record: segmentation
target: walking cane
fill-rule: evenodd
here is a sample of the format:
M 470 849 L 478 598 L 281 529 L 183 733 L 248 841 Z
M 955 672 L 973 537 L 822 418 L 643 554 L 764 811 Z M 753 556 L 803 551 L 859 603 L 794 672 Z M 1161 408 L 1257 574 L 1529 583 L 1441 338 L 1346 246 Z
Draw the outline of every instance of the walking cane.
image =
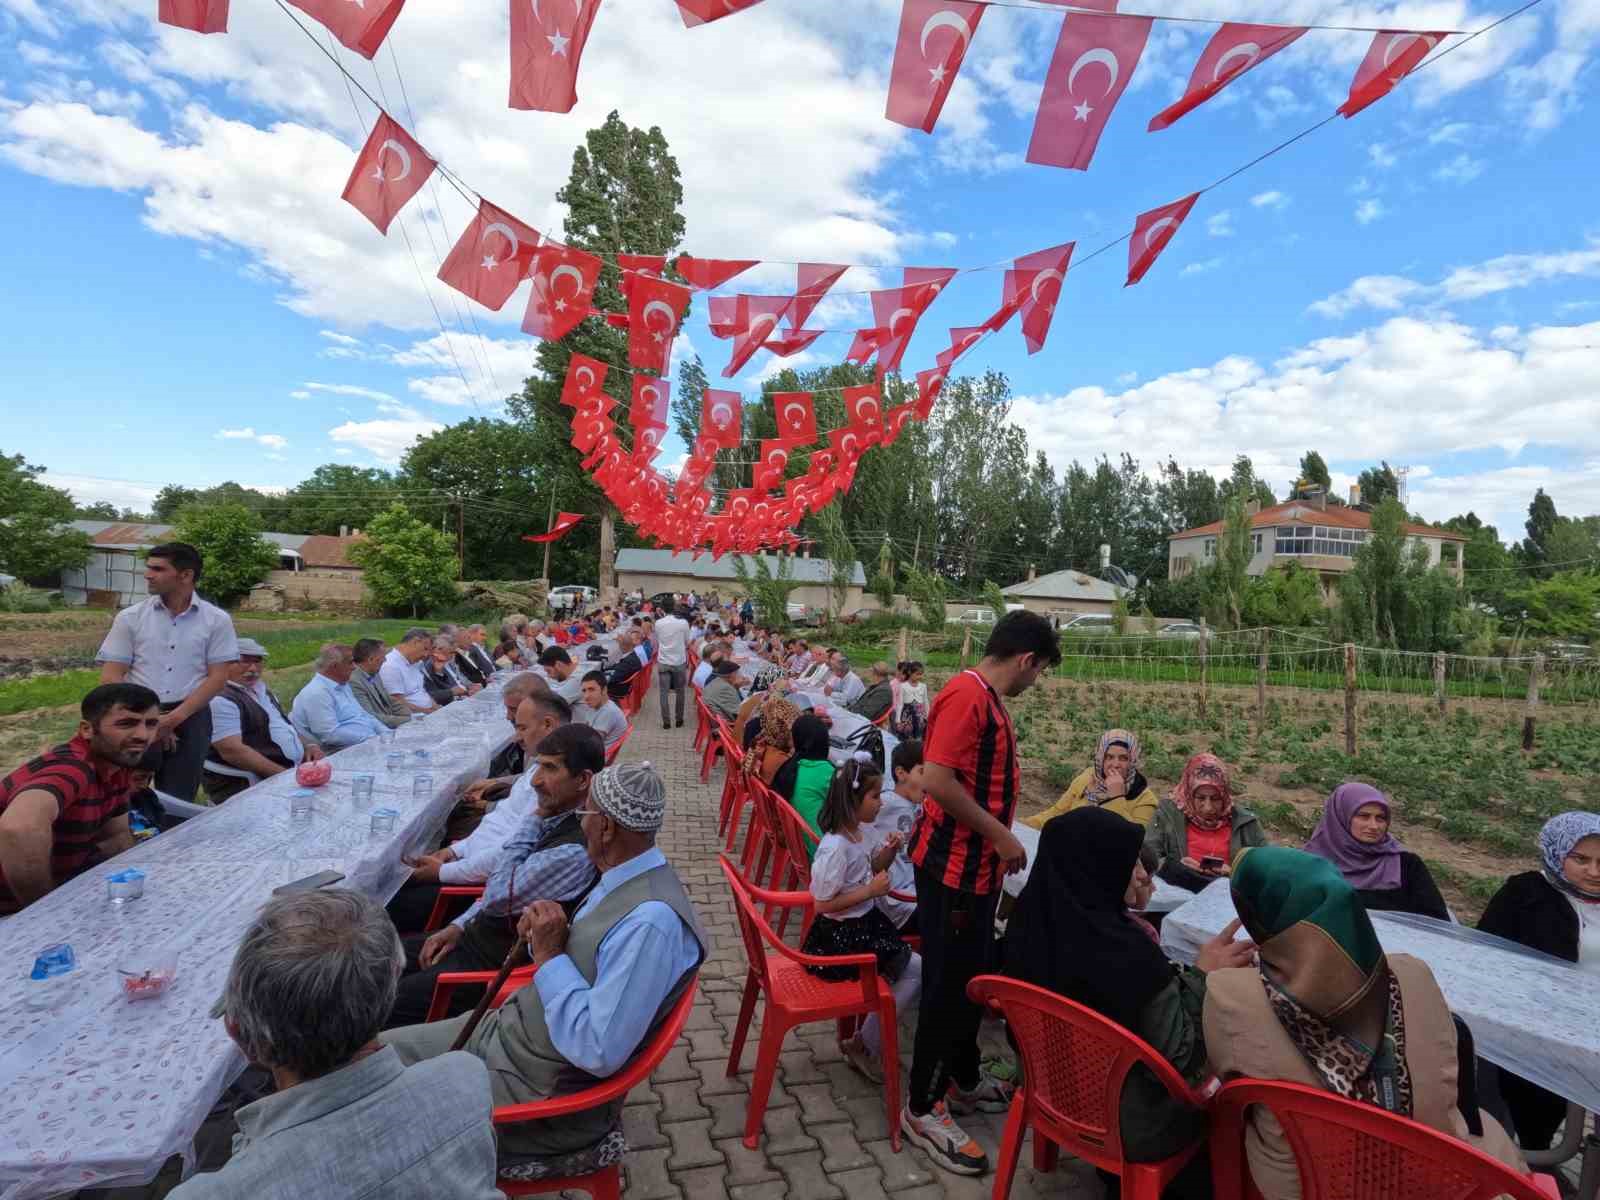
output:
M 495 978 L 490 984 L 451 1047 L 452 1051 L 461 1050 L 470 1038 L 487 1011 L 492 1001 L 506 982 L 513 970 L 522 964 L 526 956 L 526 944 L 519 938 L 508 953 Z

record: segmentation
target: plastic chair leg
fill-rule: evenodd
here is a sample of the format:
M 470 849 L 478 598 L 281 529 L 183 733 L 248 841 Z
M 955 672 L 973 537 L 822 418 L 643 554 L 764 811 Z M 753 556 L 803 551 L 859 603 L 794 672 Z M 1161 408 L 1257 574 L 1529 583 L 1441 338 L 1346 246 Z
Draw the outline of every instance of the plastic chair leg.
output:
M 992 1200 L 1007 1200 L 1021 1155 L 1022 1144 L 1026 1131 L 1026 1102 L 1020 1088 L 1014 1096 L 1005 1125 L 996 1161 Z M 1035 1169 L 1043 1171 L 1050 1169 L 1039 1165 L 1040 1149 L 1043 1142 L 1036 1130 L 1034 1140 Z
M 880 1002 L 880 1028 L 886 1111 L 892 1151 L 898 1153 L 900 1149 L 900 1120 L 901 1098 L 899 1074 L 898 1029 L 896 1008 L 892 997 Z
M 775 1077 L 782 1045 L 788 1027 L 774 1020 L 774 1010 L 770 1005 L 765 1015 L 755 1072 L 751 1082 L 750 1097 L 743 1141 L 746 1147 L 753 1150 L 758 1148 L 764 1113 Z
M 1045 1174 L 1054 1170 L 1059 1160 L 1059 1145 L 1035 1129 L 1033 1143 L 1033 1155 L 1034 1169 Z M 1013 1112 L 1018 1106 L 1014 1101 Z M 1025 1102 L 1020 1106 L 1025 1109 Z
M 752 969 L 747 976 L 740 1012 L 732 1041 L 726 1075 L 731 1078 L 739 1072 L 743 1049 L 759 995 L 759 984 L 755 973 Z
M 1151 1164 L 1126 1164 L 1121 1179 L 1121 1193 L 1125 1200 L 1160 1200 L 1165 1186 L 1164 1172 Z

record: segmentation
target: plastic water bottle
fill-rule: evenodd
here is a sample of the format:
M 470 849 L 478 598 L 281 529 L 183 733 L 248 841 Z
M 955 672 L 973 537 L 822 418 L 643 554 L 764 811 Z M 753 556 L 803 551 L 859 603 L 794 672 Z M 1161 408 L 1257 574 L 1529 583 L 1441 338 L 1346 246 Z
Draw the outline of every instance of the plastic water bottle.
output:
M 27 994 L 27 1006 L 36 1010 L 53 1009 L 59 1007 L 71 993 L 73 981 L 71 975 L 76 965 L 75 953 L 69 943 L 57 943 L 45 947 L 39 951 L 29 977 L 31 985 Z

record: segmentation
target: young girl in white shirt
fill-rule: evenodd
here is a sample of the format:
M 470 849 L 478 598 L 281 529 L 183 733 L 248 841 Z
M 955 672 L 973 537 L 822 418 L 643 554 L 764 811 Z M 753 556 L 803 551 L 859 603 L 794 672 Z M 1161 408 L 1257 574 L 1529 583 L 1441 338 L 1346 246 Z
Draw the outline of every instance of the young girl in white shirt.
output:
M 920 738 L 924 730 L 929 703 L 927 686 L 923 679 L 924 668 L 921 662 L 909 660 L 897 664 L 897 682 L 892 689 L 893 697 L 891 728 L 899 738 Z
M 810 888 L 817 912 L 802 948 L 807 954 L 831 956 L 871 953 L 876 957 L 879 974 L 889 981 L 898 1013 L 916 1004 L 921 982 L 921 962 L 877 903 L 891 888 L 887 870 L 903 841 L 899 833 L 890 834 L 870 853 L 867 828 L 879 814 L 882 773 L 865 752 L 858 752 L 838 770 L 816 819 L 823 835 L 812 862 Z M 852 1067 L 874 1082 L 882 1083 L 880 1021 L 875 1013 L 840 1047 Z M 821 978 L 835 981 L 856 978 L 859 970 L 853 966 L 813 966 L 806 968 Z

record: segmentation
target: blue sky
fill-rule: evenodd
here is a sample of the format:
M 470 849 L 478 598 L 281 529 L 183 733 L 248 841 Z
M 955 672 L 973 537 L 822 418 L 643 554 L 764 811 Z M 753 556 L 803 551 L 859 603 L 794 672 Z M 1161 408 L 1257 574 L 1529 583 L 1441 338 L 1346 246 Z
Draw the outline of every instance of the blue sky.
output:
M 1370 35 L 1314 31 L 1163 133 L 1145 133 L 1147 119 L 1180 92 L 1211 26 L 1161 21 L 1088 173 L 1022 162 L 1060 15 L 998 8 L 988 11 L 933 137 L 882 120 L 898 3 L 825 6 L 775 0 L 706 28 L 683 29 L 669 0 L 610 0 L 595 21 L 571 115 L 507 110 L 504 3 L 412 3 L 374 65 L 341 51 L 354 74 L 463 179 L 534 226 L 560 234 L 559 188 L 582 133 L 615 106 L 630 123 L 661 125 L 683 168 L 689 251 L 705 256 L 858 263 L 811 323 L 837 329 L 795 362 L 834 359 L 868 314 L 857 292 L 898 282 L 898 265 L 977 266 L 1073 239 L 1080 247 L 1044 351 L 1029 357 L 1014 325 L 962 363 L 1007 371 L 1017 397 L 1012 414 L 1057 464 L 1123 450 L 1223 472 L 1243 452 L 1281 489 L 1303 449 L 1321 449 L 1341 487 L 1378 458 L 1411 466 L 1411 505 L 1435 520 L 1472 507 L 1515 537 L 1534 487 L 1546 486 L 1564 514 L 1600 512 L 1600 225 L 1593 199 L 1600 0 L 1550 0 L 1449 55 L 1349 122 L 1341 119 L 1202 198 L 1175 240 L 1140 285 L 1124 290 L 1125 247 L 1081 258 L 1131 228 L 1135 215 L 1209 183 L 1325 115 L 1341 101 Z M 0 298 L 9 317 L 3 450 L 23 453 L 80 497 L 142 505 L 163 481 L 290 486 L 324 461 L 391 465 L 415 434 L 496 409 L 531 363 L 534 343 L 517 331 L 525 290 L 497 314 L 470 307 L 432 278 L 471 209 L 444 184 L 425 190 L 383 239 L 338 196 L 373 112 L 274 4 L 235 3 L 229 34 L 206 38 L 154 24 L 153 1 L 92 0 L 68 13 L 35 0 L 0 0 Z M 1238 19 L 1476 30 L 1511 8 L 1470 0 L 1391 4 L 1170 0 L 1126 9 Z M 926 315 L 904 364 L 929 366 L 951 326 L 977 323 L 996 306 L 999 274 L 962 275 Z M 677 350 L 698 350 L 716 374 L 730 347 L 709 337 L 700 304 Z M 793 267 L 770 265 L 734 281 L 754 292 L 793 290 Z M 749 395 L 776 362 L 763 353 L 737 379 Z

